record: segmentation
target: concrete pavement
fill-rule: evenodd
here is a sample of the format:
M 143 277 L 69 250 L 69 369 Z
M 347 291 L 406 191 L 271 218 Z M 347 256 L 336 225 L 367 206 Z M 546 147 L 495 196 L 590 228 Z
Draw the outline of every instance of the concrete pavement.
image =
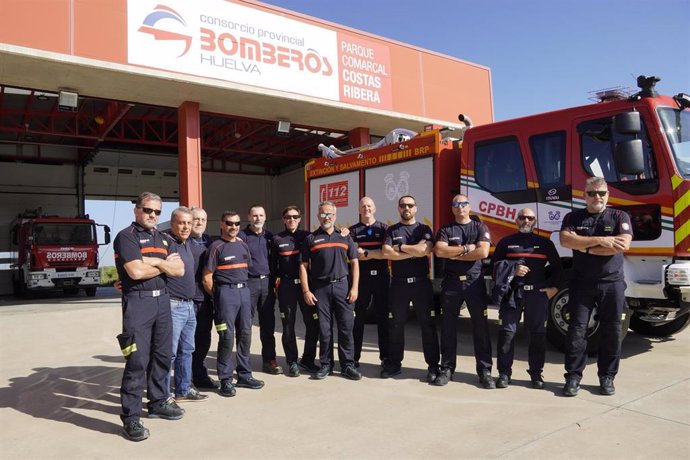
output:
M 563 379 L 562 355 L 550 348 L 545 373 L 546 390 L 534 390 L 529 387 L 524 334 L 518 339 L 513 384 L 507 389 L 483 390 L 475 376 L 467 311 L 462 311 L 458 370 L 448 387 L 433 387 L 422 382 L 426 371 L 417 323 L 408 322 L 406 351 L 402 376 L 391 380 L 380 380 L 375 326 L 367 325 L 362 363 L 363 380 L 355 382 L 334 375 L 321 382 L 304 377 L 273 376 L 255 372 L 267 384 L 262 391 L 239 389 L 236 397 L 226 399 L 212 393 L 208 402 L 184 404 L 187 414 L 179 422 L 142 418 L 152 437 L 138 444 L 122 439 L 118 393 L 123 364 L 115 338 L 120 331 L 119 299 L 104 289 L 97 298 L 82 297 L 20 301 L 8 297 L 0 298 L 0 451 L 3 459 L 64 458 L 481 458 L 643 458 L 685 459 L 690 458 L 690 330 L 666 340 L 645 338 L 631 331 L 624 343 L 624 357 L 616 383 L 617 395 L 610 397 L 599 396 L 595 362 L 587 366 L 580 395 L 572 399 L 559 396 Z M 252 345 L 254 369 L 261 369 L 259 337 L 256 327 Z M 277 332 L 279 360 L 284 360 Z M 213 350 L 208 363 L 215 365 Z M 495 320 L 491 328 L 496 338 Z

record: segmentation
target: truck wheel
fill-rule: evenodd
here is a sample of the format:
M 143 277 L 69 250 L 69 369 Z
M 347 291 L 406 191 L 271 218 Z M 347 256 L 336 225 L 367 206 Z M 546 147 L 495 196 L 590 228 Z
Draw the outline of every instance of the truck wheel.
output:
M 690 312 L 687 313 L 670 321 L 658 323 L 653 323 L 640 318 L 637 314 L 633 314 L 630 323 L 630 328 L 634 331 L 642 335 L 650 337 L 666 337 L 677 333 L 685 329 L 690 323 Z
M 87 296 L 89 297 L 93 297 L 95 296 L 97 291 L 97 287 L 90 287 L 84 289 Z

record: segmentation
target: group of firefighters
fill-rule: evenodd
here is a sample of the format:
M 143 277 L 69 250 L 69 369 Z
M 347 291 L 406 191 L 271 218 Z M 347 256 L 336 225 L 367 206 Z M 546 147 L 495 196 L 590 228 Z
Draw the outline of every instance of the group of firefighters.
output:
M 320 380 L 334 373 L 333 325 L 336 326 L 341 376 L 358 381 L 365 323 L 370 310 L 376 317 L 382 379 L 402 374 L 405 323 L 412 303 L 421 331 L 428 384 L 446 386 L 455 373 L 457 354 L 457 320 L 461 304 L 466 303 L 471 319 L 476 371 L 482 388 L 506 388 L 511 382 L 515 336 L 523 311 L 529 336 L 528 367 L 532 388 L 544 388 L 545 334 L 549 302 L 561 284 L 561 261 L 552 241 L 533 232 L 537 220 L 533 209 L 521 208 L 516 217 L 517 232 L 498 241 L 491 259 L 494 286 L 490 297 L 486 291 L 482 261 L 489 257 L 491 238 L 487 227 L 471 215 L 471 203 L 463 193 L 452 197 L 453 221 L 434 234 L 429 226 L 416 221 L 417 205 L 413 195 L 398 198 L 399 222 L 389 227 L 375 218 L 376 206 L 370 197 L 359 200 L 359 222 L 348 229 L 336 227 L 337 207 L 327 200 L 318 205 L 319 228 L 312 232 L 299 229 L 302 211 L 296 206 L 288 206 L 281 212 L 285 230 L 275 235 L 263 228 L 267 217 L 263 206 L 251 206 L 244 230 L 238 212 L 225 211 L 220 218 L 220 238 L 213 241 L 206 234 L 207 215 L 203 209 L 180 207 L 172 212 L 169 233 L 156 230 L 162 208 L 160 196 L 146 192 L 137 197 L 134 222 L 115 237 L 114 248 L 122 292 L 123 332 L 118 337 L 126 362 L 121 388 L 122 418 L 125 437 L 136 442 L 148 438 L 149 432 L 140 421 L 143 391 L 147 388 L 148 416 L 176 420 L 185 414 L 177 402 L 206 400 L 200 389 L 215 389 L 224 397 L 236 396 L 236 388 L 262 389 L 264 382 L 252 376 L 250 353 L 252 318 L 258 315 L 264 372 L 275 375 L 285 372 L 276 359 L 274 304 L 277 295 L 287 376 L 298 377 L 303 371 Z M 632 232 L 628 214 L 607 207 L 608 191 L 605 180 L 594 176 L 585 183 L 585 207 L 565 215 L 560 234 L 561 246 L 573 250 L 573 278 L 570 283 L 569 326 L 566 342 L 564 396 L 576 396 L 586 362 L 587 326 L 593 308 L 597 306 L 601 333 L 597 365 L 601 394 L 612 396 L 620 359 L 621 328 L 624 305 L 623 252 L 629 248 Z M 440 311 L 441 335 L 439 340 L 428 256 L 433 252 L 444 264 Z M 499 306 L 498 379 L 492 378 L 492 352 L 487 313 L 489 303 Z M 204 362 L 210 347 L 213 323 L 218 334 L 217 381 L 210 377 Z M 305 324 L 304 349 L 299 359 L 295 329 L 298 310 Z M 174 398 L 171 394 L 171 368 L 174 372 Z

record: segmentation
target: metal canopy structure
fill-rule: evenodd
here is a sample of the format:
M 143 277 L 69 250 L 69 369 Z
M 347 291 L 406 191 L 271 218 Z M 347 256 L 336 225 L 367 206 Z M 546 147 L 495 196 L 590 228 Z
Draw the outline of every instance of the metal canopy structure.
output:
M 0 144 L 32 145 L 36 147 L 32 152 L 19 148 L 14 155 L 0 155 L 0 161 L 17 161 L 40 164 L 88 164 L 100 149 L 122 150 L 178 156 L 178 109 L 132 102 L 116 101 L 79 95 L 75 110 L 61 110 L 58 101 L 58 94 L 54 92 L 0 85 Z M 201 112 L 200 118 L 201 136 L 201 158 L 203 171 L 242 173 L 242 168 L 225 169 L 225 163 L 253 166 L 252 170 L 255 174 L 258 168 L 264 174 L 278 174 L 281 170 L 319 156 L 318 147 L 320 143 L 348 148 L 348 133 L 341 130 L 293 124 L 288 133 L 278 133 L 276 122 L 224 114 Z M 70 155 L 51 155 L 43 146 L 56 146 L 69 147 Z

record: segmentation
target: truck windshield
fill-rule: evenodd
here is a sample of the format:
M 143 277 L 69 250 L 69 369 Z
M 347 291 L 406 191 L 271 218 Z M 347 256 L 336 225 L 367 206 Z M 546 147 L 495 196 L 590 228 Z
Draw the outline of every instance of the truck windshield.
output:
M 671 147 L 674 159 L 677 167 L 681 175 L 686 178 L 690 177 L 690 110 L 681 110 L 670 108 L 659 108 L 658 111 L 663 127 L 664 132 Z
M 92 244 L 96 244 L 96 236 L 93 224 L 85 223 L 40 223 L 33 226 L 33 240 L 35 244 L 58 244 L 63 245 Z

